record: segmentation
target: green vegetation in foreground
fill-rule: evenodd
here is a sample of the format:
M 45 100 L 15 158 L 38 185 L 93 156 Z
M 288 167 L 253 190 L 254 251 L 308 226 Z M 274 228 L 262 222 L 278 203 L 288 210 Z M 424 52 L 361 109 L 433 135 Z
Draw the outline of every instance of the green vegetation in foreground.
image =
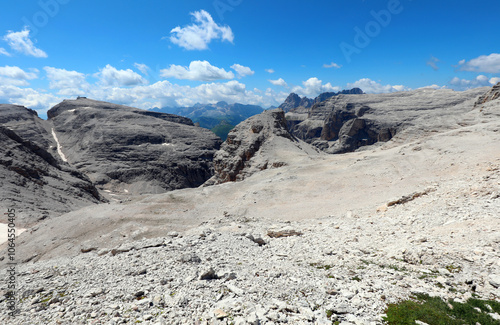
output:
M 384 317 L 385 324 L 392 325 L 414 325 L 416 320 L 423 322 L 430 325 L 462 325 L 466 324 L 475 325 L 478 323 L 482 325 L 500 325 L 500 321 L 492 318 L 489 313 L 496 313 L 500 314 L 500 302 L 489 300 L 470 299 L 465 303 L 456 302 L 450 299 L 448 303 L 437 297 L 431 297 L 425 294 L 418 294 L 411 299 L 403 301 L 397 304 L 389 304 L 386 311 L 386 317 Z

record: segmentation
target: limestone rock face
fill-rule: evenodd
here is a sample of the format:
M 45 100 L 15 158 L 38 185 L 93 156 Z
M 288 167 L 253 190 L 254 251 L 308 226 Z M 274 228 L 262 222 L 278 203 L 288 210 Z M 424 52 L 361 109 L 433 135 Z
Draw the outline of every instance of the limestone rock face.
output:
M 170 114 L 146 111 L 130 107 L 92 100 L 84 98 L 73 100 L 66 100 L 52 108 L 47 114 L 53 126 L 61 148 L 68 162 L 89 176 L 91 180 L 104 189 L 115 191 L 125 191 L 133 194 L 160 193 L 170 190 L 199 186 L 212 176 L 212 159 L 215 152 L 220 146 L 221 140 L 210 131 L 195 126 L 190 119 Z
M 298 138 L 328 153 L 342 153 L 354 151 L 362 147 L 374 144 L 378 142 L 386 142 L 397 136 L 397 140 L 405 142 L 433 132 L 459 127 L 464 114 L 473 110 L 475 101 L 480 94 L 484 93 L 484 89 L 476 89 L 464 92 L 455 92 L 451 90 L 417 89 L 419 90 L 386 94 L 375 94 L 339 95 L 332 97 L 325 101 L 318 103 L 307 109 L 302 108 L 294 109 L 286 114 L 287 123 L 291 133 Z M 497 98 L 493 90 L 484 98 Z
M 36 111 L 19 105 L 0 104 L 0 125 L 8 128 L 15 132 L 19 136 L 25 140 L 28 140 L 51 152 L 52 154 L 56 153 L 55 147 L 55 142 L 51 134 L 51 129 L 50 124 L 38 117 Z M 54 157 L 58 159 L 57 154 Z
M 17 212 L 17 224 L 21 226 L 29 226 L 42 219 L 57 216 L 88 205 L 100 203 L 104 201 L 97 190 L 86 176 L 55 158 L 52 154 L 35 143 L 22 138 L 15 132 L 4 126 L 0 126 L 0 176 L 2 183 L 0 190 L 0 201 L 3 207 L 14 208 Z M 24 108 L 19 107 L 18 109 L 22 115 Z M 24 131 L 29 134 L 29 129 Z M 45 138 L 40 134 L 41 139 Z M 0 107 L 0 116 L 2 111 Z
M 500 98 L 500 82 L 499 82 L 491 88 L 488 92 L 483 95 L 479 97 L 475 104 L 476 107 L 484 104 L 491 101 L 496 100 Z
M 227 139 L 215 155 L 214 161 L 215 175 L 207 184 L 208 185 L 240 180 L 250 176 L 253 172 L 271 167 L 278 167 L 285 162 L 277 161 L 273 161 L 272 155 L 267 155 L 261 157 L 257 154 L 261 152 L 264 146 L 271 147 L 275 145 L 276 139 L 285 140 L 285 145 L 297 146 L 299 142 L 288 130 L 284 112 L 280 109 L 274 109 L 254 116 L 244 121 L 235 127 L 229 134 Z

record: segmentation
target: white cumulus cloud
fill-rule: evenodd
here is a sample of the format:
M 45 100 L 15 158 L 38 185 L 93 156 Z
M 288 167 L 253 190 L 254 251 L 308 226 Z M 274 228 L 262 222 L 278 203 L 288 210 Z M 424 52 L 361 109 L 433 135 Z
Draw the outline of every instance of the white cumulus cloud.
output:
M 188 50 L 203 50 L 208 49 L 208 44 L 213 40 L 219 39 L 223 41 L 233 42 L 234 38 L 233 32 L 229 26 L 222 26 L 215 23 L 211 15 L 204 10 L 199 11 L 190 14 L 195 18 L 193 24 L 182 28 L 178 26 L 171 30 L 171 34 L 170 38 L 171 42 L 179 46 Z
M 13 50 L 22 53 L 26 55 L 41 58 L 45 58 L 49 56 L 42 50 L 37 48 L 29 37 L 30 29 L 25 28 L 21 31 L 17 32 L 9 31 L 3 38 Z
M 500 82 L 500 78 L 498 77 L 494 77 L 489 80 L 490 84 L 495 85 Z
M 230 67 L 234 70 L 235 70 L 240 78 L 243 77 L 247 76 L 254 75 L 255 72 L 253 71 L 248 67 L 243 66 L 239 64 L 235 64 Z
M 38 76 L 38 70 L 34 69 L 32 71 L 34 72 L 27 72 L 16 66 L 3 66 L 5 67 L 0 67 L 0 75 L 3 76 L 14 79 L 27 80 L 36 79 Z
M 358 88 L 362 89 L 366 93 L 388 93 L 402 91 L 407 91 L 412 89 L 403 85 L 383 85 L 379 83 L 368 78 L 363 78 L 355 82 L 347 84 L 347 88 Z
M 59 89 L 58 95 L 63 95 L 68 97 L 82 94 L 89 89 L 90 85 L 85 81 L 86 77 L 85 74 L 75 71 L 71 71 L 64 69 L 60 69 L 46 66 L 44 69 L 46 71 L 47 77 L 49 81 L 49 87 L 52 89 Z
M 258 105 L 266 108 L 280 105 L 288 95 L 288 92 L 274 90 L 270 88 L 261 90 L 256 88 L 247 89 L 246 85 L 236 80 L 231 80 L 224 82 L 209 82 L 194 86 L 176 84 L 166 80 L 159 81 L 152 84 L 145 83 L 138 74 L 130 70 L 119 70 L 109 65 L 91 76 L 97 77 L 97 81 L 81 72 L 46 66 L 44 67 L 45 77 L 49 84 L 48 91 L 19 86 L 27 86 L 26 80 L 32 80 L 29 78 L 38 78 L 39 71 L 35 69 L 23 70 L 17 67 L 0 67 L 0 78 L 8 78 L 21 81 L 8 83 L 0 82 L 0 102 L 23 105 L 36 110 L 42 115 L 51 107 L 65 99 L 80 96 L 146 109 L 154 107 L 179 106 L 191 106 L 197 103 L 215 103 L 219 101 L 225 101 L 229 103 L 238 103 Z M 90 83 L 87 79 L 94 80 Z
M 486 73 L 500 73 L 500 54 L 496 53 L 493 53 L 489 55 L 483 55 L 468 61 L 462 59 L 459 63 L 460 70 L 465 71 L 479 72 Z
M 284 79 L 280 78 L 276 80 L 268 80 L 270 83 L 276 86 L 278 86 L 287 87 L 288 85 L 285 81 Z
M 188 67 L 181 66 L 172 64 L 169 68 L 160 70 L 160 75 L 165 78 L 173 78 L 185 80 L 210 81 L 220 80 L 227 79 L 232 79 L 235 77 L 234 73 L 211 65 L 208 61 L 192 61 Z
M 312 98 L 317 96 L 322 93 L 327 92 L 340 91 L 340 88 L 332 86 L 331 83 L 323 84 L 322 80 L 314 77 L 302 82 L 303 86 L 297 86 L 292 88 L 292 92 L 302 96 L 306 96 Z
M 107 86 L 133 86 L 142 84 L 146 84 L 147 82 L 142 76 L 135 72 L 130 69 L 123 70 L 119 70 L 112 66 L 108 64 L 102 69 L 97 73 L 93 75 L 99 79 L 102 85 Z
M 32 80 L 38 78 L 38 69 L 32 69 L 31 72 L 27 72 L 20 68 L 16 66 L 5 66 L 0 68 L 0 83 L 5 85 L 18 86 L 25 86 L 29 85 L 28 80 Z
M 453 90 L 461 91 L 475 88 L 487 86 L 491 86 L 493 84 L 492 81 L 495 82 L 494 78 L 490 79 L 486 76 L 484 75 L 480 75 L 475 78 L 471 80 L 463 79 L 457 78 L 459 77 L 455 77 L 448 83 L 452 86 L 450 88 L 455 89 Z
M 29 88 L 22 88 L 10 85 L 0 85 L 0 102 L 5 103 L 9 103 L 17 105 L 20 105 L 37 110 L 38 113 L 44 113 L 51 107 L 62 101 L 62 99 L 52 94 L 43 92 Z

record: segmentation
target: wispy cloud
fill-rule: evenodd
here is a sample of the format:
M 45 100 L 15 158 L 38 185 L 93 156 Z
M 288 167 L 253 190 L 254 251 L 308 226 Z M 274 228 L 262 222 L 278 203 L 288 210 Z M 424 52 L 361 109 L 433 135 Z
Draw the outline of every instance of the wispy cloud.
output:
M 44 51 L 36 47 L 33 42 L 29 37 L 30 30 L 26 28 L 19 32 L 9 31 L 3 38 L 14 51 L 30 56 L 41 58 L 47 58 L 48 56 Z
M 271 74 L 275 73 L 275 70 L 273 69 L 265 69 L 265 71 Z
M 340 65 L 334 62 L 329 63 L 331 64 L 324 64 L 323 67 L 326 68 L 332 68 L 339 69 L 343 66 L 341 65 Z
M 468 71 L 486 73 L 500 73 L 500 54 L 496 53 L 493 53 L 489 55 L 483 55 L 473 59 L 469 61 L 463 60 L 459 61 L 459 66 L 460 70 L 464 71 Z
M 430 66 L 433 70 L 438 71 L 439 69 L 440 68 L 436 65 L 441 61 L 432 55 L 431 58 L 427 61 L 426 65 Z
M 11 54 L 5 50 L 6 49 L 0 47 L 0 55 L 11 56 Z
M 248 67 L 243 66 L 239 64 L 235 64 L 230 67 L 234 70 L 235 70 L 240 78 L 247 76 L 253 75 L 256 73 L 253 71 Z
M 194 17 L 194 23 L 185 27 L 178 26 L 171 30 L 171 34 L 170 38 L 171 42 L 187 50 L 204 50 L 208 49 L 208 44 L 213 40 L 219 39 L 223 41 L 233 42 L 234 38 L 234 34 L 229 26 L 223 26 L 216 24 L 209 13 L 203 10 L 199 11 L 190 14 Z
M 207 61 L 192 61 L 188 67 L 177 65 L 172 64 L 169 68 L 160 70 L 160 75 L 165 78 L 172 78 L 188 80 L 207 81 L 211 81 L 227 79 L 233 79 L 235 76 L 233 72 L 224 70 L 224 69 L 213 66 Z
M 145 76 L 149 75 L 149 71 L 150 69 L 146 64 L 138 63 L 134 63 L 134 67 L 139 70 L 142 74 L 147 75 Z

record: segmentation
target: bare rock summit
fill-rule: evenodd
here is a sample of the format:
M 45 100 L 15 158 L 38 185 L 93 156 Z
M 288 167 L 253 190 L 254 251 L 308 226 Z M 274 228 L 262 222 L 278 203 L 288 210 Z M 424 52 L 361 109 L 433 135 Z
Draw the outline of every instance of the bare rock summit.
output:
M 42 219 L 57 216 L 85 206 L 104 202 L 105 200 L 87 177 L 83 174 L 62 161 L 54 152 L 51 139 L 46 122 L 38 118 L 35 112 L 21 106 L 9 105 L 0 105 L 0 177 L 2 181 L 2 186 L 0 190 L 0 202 L 3 206 L 15 209 L 18 213 L 18 219 L 16 223 L 21 226 L 29 226 Z
M 228 134 L 228 138 L 223 144 L 220 150 L 215 154 L 214 161 L 215 175 L 204 185 L 209 185 L 242 180 L 260 170 L 280 167 L 285 164 L 280 157 L 280 150 L 286 149 L 304 151 L 308 145 L 300 141 L 289 132 L 286 121 L 284 110 L 278 109 L 266 111 L 258 115 L 253 116 L 239 124 Z M 311 147 L 308 151 L 314 151 Z
M 57 136 L 59 145 L 69 163 L 89 176 L 92 181 L 102 189 L 117 193 L 145 194 L 150 193 L 160 193 L 171 190 L 199 186 L 212 176 L 212 163 L 213 155 L 220 146 L 221 140 L 208 130 L 195 126 L 190 119 L 170 114 L 147 111 L 131 107 L 83 98 L 75 100 L 66 100 L 52 108 L 47 114 Z

